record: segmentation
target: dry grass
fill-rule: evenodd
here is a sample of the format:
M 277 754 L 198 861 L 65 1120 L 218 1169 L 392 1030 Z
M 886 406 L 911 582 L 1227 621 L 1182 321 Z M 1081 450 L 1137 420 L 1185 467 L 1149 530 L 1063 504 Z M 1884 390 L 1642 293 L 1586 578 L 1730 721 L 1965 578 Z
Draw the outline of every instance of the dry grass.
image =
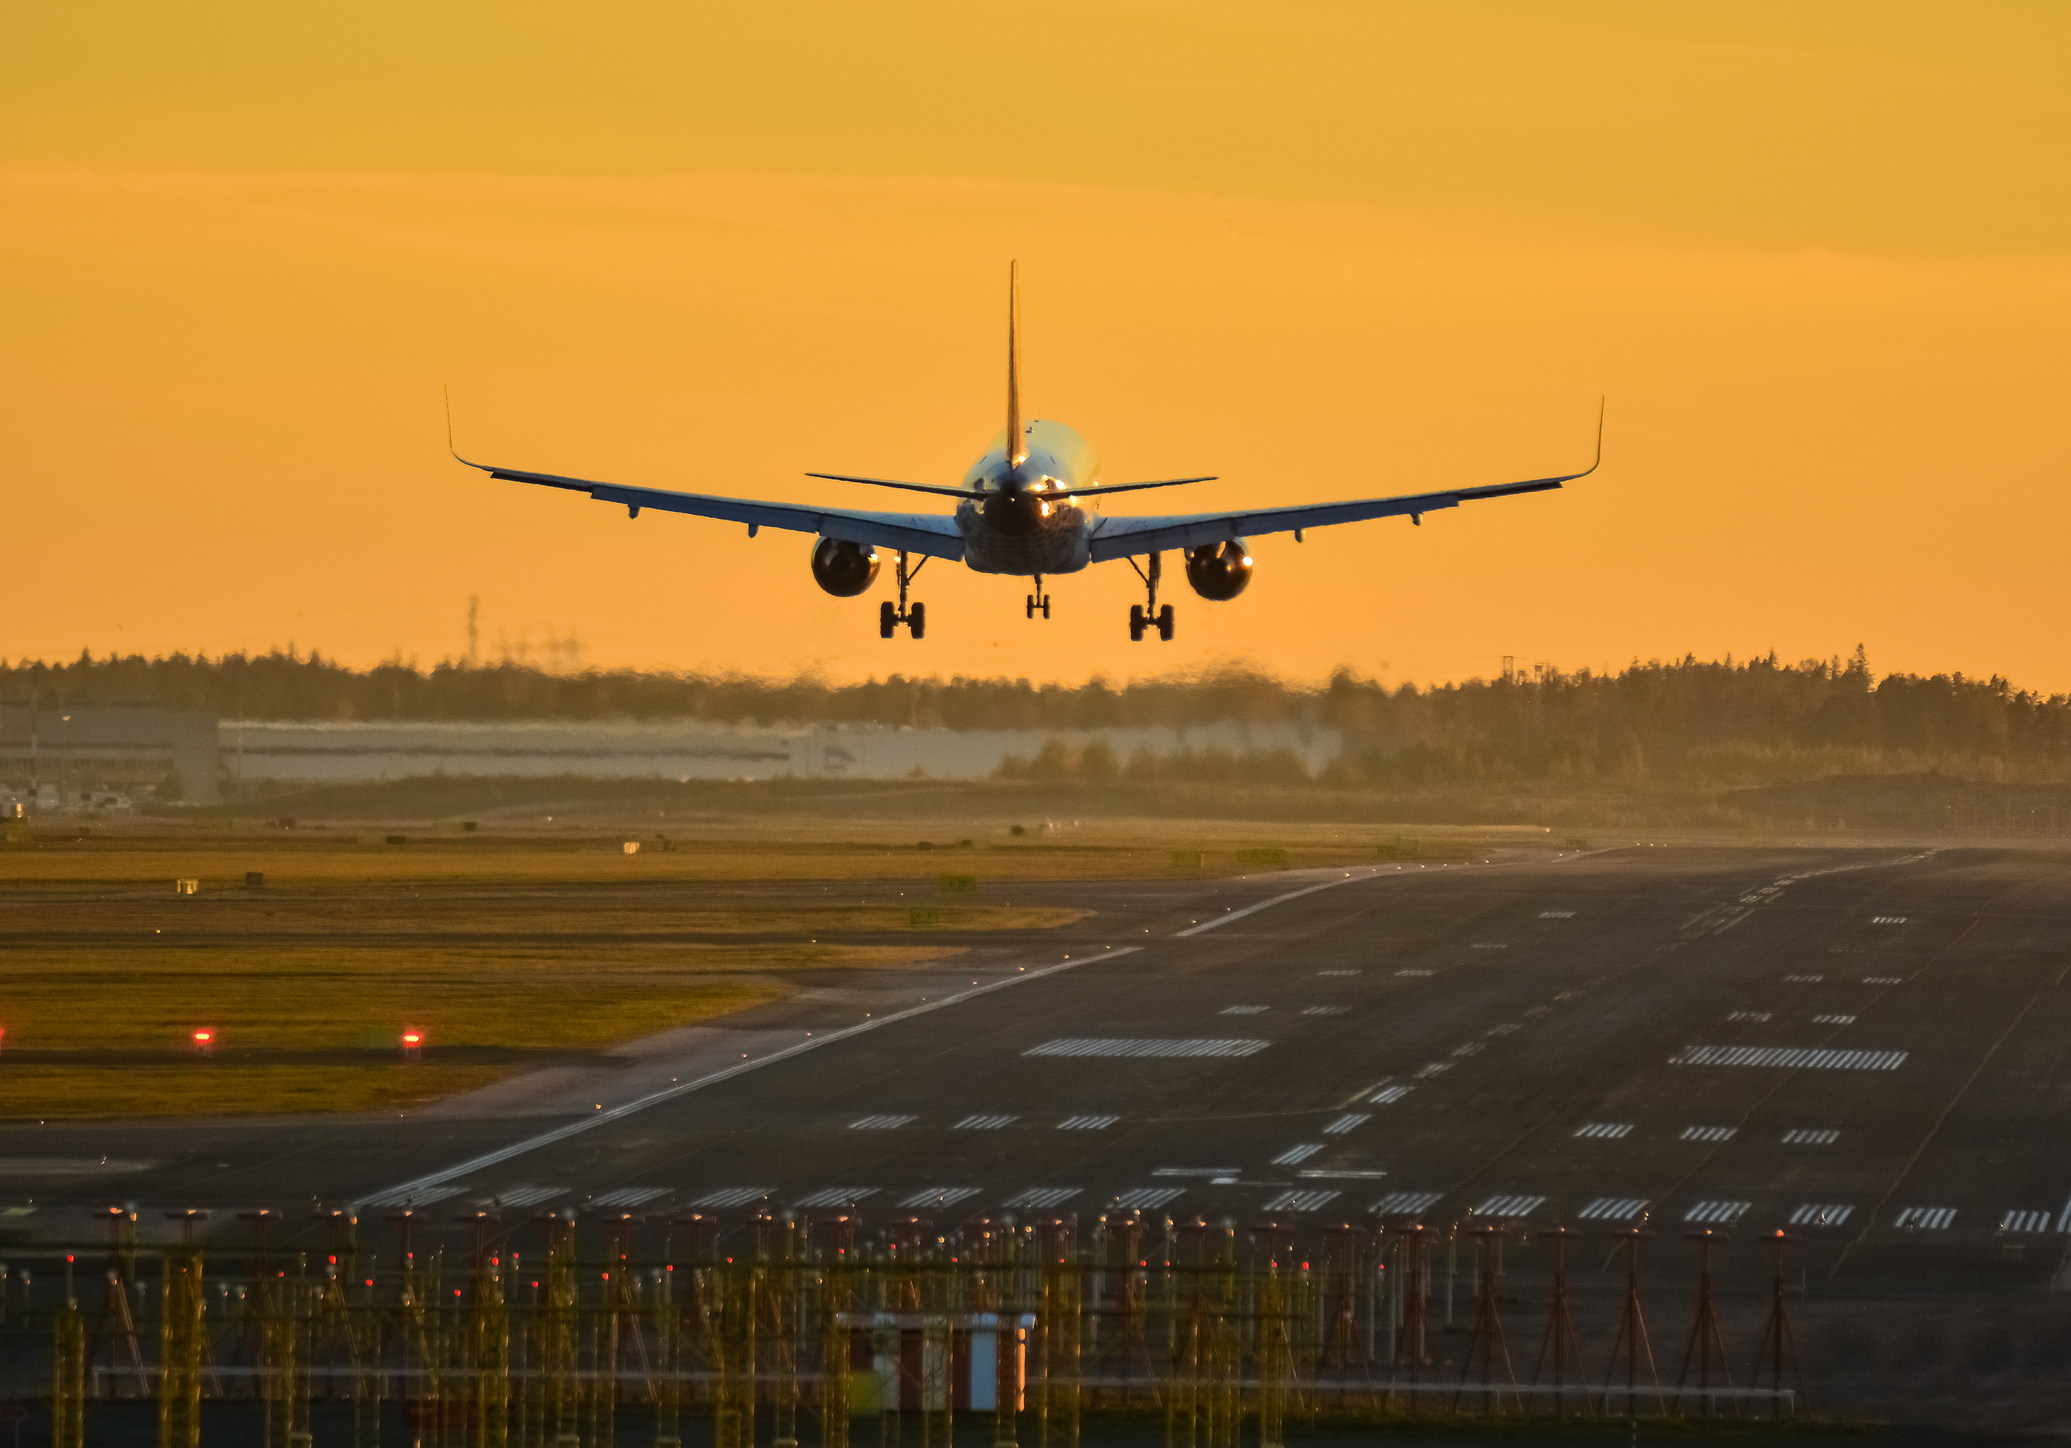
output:
M 9 850 L 0 857 L 0 930 L 9 942 L 0 1008 L 8 1052 L 0 1061 L 0 1117 L 38 1119 L 114 1115 L 260 1114 L 405 1108 L 533 1066 L 784 998 L 818 973 L 924 966 L 962 954 L 962 939 L 1056 928 L 1086 912 L 943 894 L 935 880 L 833 886 L 717 878 L 714 862 L 745 870 L 740 853 L 627 855 L 549 838 L 370 848 L 340 841 L 102 840 Z M 427 1059 L 400 1063 L 396 1045 L 405 1026 L 425 1032 Z M 214 1062 L 189 1060 L 190 1033 L 203 1026 L 217 1033 Z M 173 893 L 180 876 L 203 880 L 199 895 Z M 264 888 L 244 888 L 245 869 L 265 871 Z

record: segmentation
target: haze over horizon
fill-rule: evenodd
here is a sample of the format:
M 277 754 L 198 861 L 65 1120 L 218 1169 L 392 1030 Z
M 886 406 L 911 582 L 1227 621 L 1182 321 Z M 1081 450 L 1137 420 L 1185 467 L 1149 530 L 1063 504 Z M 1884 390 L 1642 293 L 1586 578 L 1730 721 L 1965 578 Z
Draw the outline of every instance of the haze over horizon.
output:
M 1594 7 L 1556 19 L 1516 5 L 1172 4 L 864 5 L 818 1 L 729 14 L 629 3 L 575 19 L 543 6 L 212 8 L 186 16 L 87 5 L 23 16 L 0 104 L 0 296 L 14 325 L 0 364 L 15 540 L 7 658 L 316 647 L 349 663 L 462 655 L 469 597 L 481 598 L 480 640 L 580 636 L 588 663 L 717 672 L 1126 679 L 1246 662 L 1301 680 L 1344 666 L 1400 684 L 1494 675 L 1504 655 L 1569 669 L 1762 650 L 1792 661 L 1863 642 L 1881 671 L 1999 675 L 2051 694 L 2071 690 L 2060 545 L 2071 510 L 2062 399 L 2071 361 L 2071 93 L 2063 73 L 2071 16 L 2041 4 L 1993 7 L 1994 24 L 1932 7 Z M 1022 263 L 1027 404 L 1086 433 L 1115 481 L 1213 471 L 1220 482 L 1113 503 L 1114 512 L 1192 511 L 1507 482 L 1586 464 L 1598 396 L 1610 398 L 1603 471 L 1558 493 L 1260 541 L 1256 584 L 1233 605 L 1176 592 L 1178 640 L 1129 644 L 1122 617 L 1141 589 L 1125 564 L 1054 580 L 1052 620 L 1023 619 L 1024 582 L 929 565 L 927 640 L 877 638 L 874 602 L 827 598 L 810 581 L 805 537 L 624 511 L 470 474 L 446 456 L 440 387 L 451 384 L 460 451 L 493 462 L 664 487 L 884 509 L 892 495 L 802 476 L 812 468 L 952 483 L 1001 423 L 1006 260 Z

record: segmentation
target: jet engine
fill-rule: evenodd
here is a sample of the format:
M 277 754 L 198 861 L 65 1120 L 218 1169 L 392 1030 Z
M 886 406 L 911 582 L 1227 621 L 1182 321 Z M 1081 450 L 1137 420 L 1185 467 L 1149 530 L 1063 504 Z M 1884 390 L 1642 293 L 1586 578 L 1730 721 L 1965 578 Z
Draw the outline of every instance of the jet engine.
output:
M 1240 539 L 1217 545 L 1211 544 L 1189 549 L 1186 554 L 1185 569 L 1189 584 L 1200 597 L 1213 601 L 1229 601 L 1241 594 L 1251 581 L 1253 560 L 1244 541 Z
M 879 559 L 873 547 L 845 540 L 822 537 L 816 543 L 812 554 L 811 567 L 815 581 L 826 593 L 839 597 L 853 597 L 867 591 L 879 571 Z

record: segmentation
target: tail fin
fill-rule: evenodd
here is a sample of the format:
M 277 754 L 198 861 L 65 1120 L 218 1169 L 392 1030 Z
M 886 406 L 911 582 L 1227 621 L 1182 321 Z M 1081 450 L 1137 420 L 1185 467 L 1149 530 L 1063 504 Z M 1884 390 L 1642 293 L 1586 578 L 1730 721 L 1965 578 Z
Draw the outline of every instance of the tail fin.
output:
M 1017 467 L 1027 458 L 1027 447 L 1022 426 L 1019 387 L 1018 316 L 1018 262 L 1010 262 L 1010 298 L 1008 364 L 1008 389 L 1006 439 L 1007 460 L 1010 467 Z

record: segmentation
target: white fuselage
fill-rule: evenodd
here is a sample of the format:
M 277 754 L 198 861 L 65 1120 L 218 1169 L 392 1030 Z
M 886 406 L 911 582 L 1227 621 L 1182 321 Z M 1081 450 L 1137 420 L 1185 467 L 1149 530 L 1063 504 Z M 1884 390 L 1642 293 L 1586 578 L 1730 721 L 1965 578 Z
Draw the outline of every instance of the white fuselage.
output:
M 1062 574 L 1083 570 L 1089 562 L 1088 539 L 1098 516 L 1092 506 L 1080 503 L 1073 493 L 1099 484 L 1099 462 L 1087 441 L 1070 427 L 1052 421 L 1032 420 L 1024 425 L 1025 456 L 1017 466 L 1010 460 L 1004 430 L 965 474 L 962 487 L 987 493 L 987 497 L 960 502 L 954 518 L 965 543 L 965 561 L 975 572 L 1013 575 Z

